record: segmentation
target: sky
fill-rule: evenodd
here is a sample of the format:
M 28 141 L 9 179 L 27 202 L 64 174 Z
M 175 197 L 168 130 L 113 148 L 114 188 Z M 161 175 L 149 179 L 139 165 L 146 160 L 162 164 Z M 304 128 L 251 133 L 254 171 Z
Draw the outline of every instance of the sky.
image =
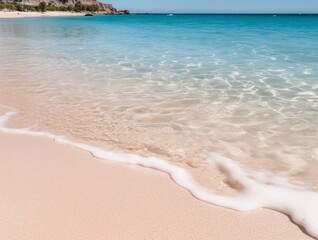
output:
M 318 0 L 101 0 L 106 3 L 111 3 L 118 9 L 128 9 L 134 12 L 145 12 L 158 13 L 162 12 L 167 13 L 178 13 L 182 12 L 191 13 L 259 13 L 318 13 Z

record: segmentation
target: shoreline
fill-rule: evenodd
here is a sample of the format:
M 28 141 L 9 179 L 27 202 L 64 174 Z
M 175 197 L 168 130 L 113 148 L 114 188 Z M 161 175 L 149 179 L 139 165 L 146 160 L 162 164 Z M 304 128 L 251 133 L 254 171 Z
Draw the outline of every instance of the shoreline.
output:
M 261 209 L 245 213 L 235 211 L 205 203 L 196 199 L 186 190 L 176 185 L 166 173 L 143 167 L 98 160 L 89 153 L 44 137 L 19 134 L 4 133 L 0 130 L 0 144 L 5 147 L 0 149 L 2 178 L 0 187 L 1 195 L 6 197 L 1 199 L 0 210 L 5 226 L 0 232 L 5 240 L 7 235 L 12 239 L 60 239 L 66 236 L 78 239 L 105 239 L 105 237 L 127 239 L 134 236 L 140 239 L 176 237 L 174 239 L 211 239 L 212 237 L 226 239 L 312 239 L 301 231 L 299 227 L 291 222 L 286 215 L 271 210 Z M 1 115 L 7 111 L 0 109 Z M 123 231 L 123 226 L 129 228 Z
M 260 21 L 247 21 L 243 18 L 229 17 L 220 22 L 216 17 L 194 18 L 183 16 L 175 21 L 166 17 L 119 19 L 74 17 L 43 16 L 44 18 L 1 20 L 1 52 L 6 57 L 1 59 L 0 82 L 0 159 L 2 166 L 0 170 L 0 216 L 3 222 L 0 233 L 3 239 L 126 239 L 186 239 L 312 239 L 318 239 L 318 184 L 316 160 L 318 156 L 316 123 L 315 100 L 318 96 L 312 79 L 317 75 L 311 58 L 304 58 L 299 56 L 312 56 L 312 46 L 316 46 L 314 31 L 318 23 L 317 19 L 288 21 L 282 18 L 264 24 Z M 298 39 L 291 41 L 285 46 L 283 39 L 287 36 L 292 39 L 294 33 L 308 35 L 301 45 Z M 231 41 L 237 37 L 236 31 L 227 31 L 245 25 L 233 46 Z M 172 29 L 158 39 L 156 29 Z M 278 36 L 273 40 L 267 29 L 277 29 Z M 295 46 L 300 46 L 294 52 L 286 51 Z M 258 71 L 250 71 L 249 63 Z M 263 41 L 264 45 L 259 47 L 258 41 Z M 255 35 L 249 32 L 259 29 Z M 176 41 L 182 37 L 182 44 Z
M 66 12 L 58 11 L 48 11 L 43 13 L 41 12 L 22 12 L 16 11 L 8 12 L 0 11 L 0 19 L 20 18 L 37 17 L 56 17 L 75 16 L 83 16 L 86 14 L 84 13 L 69 12 L 65 11 Z

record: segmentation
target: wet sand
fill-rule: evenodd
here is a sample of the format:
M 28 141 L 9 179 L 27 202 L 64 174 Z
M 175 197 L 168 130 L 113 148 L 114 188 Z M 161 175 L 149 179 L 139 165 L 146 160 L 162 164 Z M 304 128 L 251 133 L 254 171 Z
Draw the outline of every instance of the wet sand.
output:
M 195 199 L 189 192 L 177 186 L 165 173 L 141 167 L 107 162 L 96 159 L 88 153 L 63 144 L 59 144 L 47 138 L 4 133 L 0 133 L 0 222 L 0 239 L 148 239 L 302 239 L 311 239 L 285 215 L 271 210 L 259 210 L 247 213 L 238 212 L 214 206 Z

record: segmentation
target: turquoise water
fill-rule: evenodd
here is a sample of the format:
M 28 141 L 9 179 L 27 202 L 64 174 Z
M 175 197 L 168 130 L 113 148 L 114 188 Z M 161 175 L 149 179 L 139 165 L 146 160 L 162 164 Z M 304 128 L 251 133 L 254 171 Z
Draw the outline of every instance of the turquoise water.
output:
M 15 132 L 18 130 L 5 128 L 5 122 L 11 116 L 10 127 L 30 127 L 17 132 L 31 134 L 30 130 L 39 130 L 67 136 L 71 141 L 48 134 L 42 134 L 86 151 L 100 158 L 151 167 L 169 173 L 174 182 L 189 190 L 197 199 L 238 210 L 253 210 L 261 207 L 269 208 L 286 213 L 312 236 L 317 237 L 318 143 L 318 15 L 133 15 L 129 16 L 113 16 L 38 18 L 0 20 L 0 103 L 14 107 L 19 114 L 14 117 L 9 114 L 0 117 L 0 131 Z M 87 143 L 91 146 L 76 143 Z
M 158 15 L 132 15 L 128 16 L 110 16 L 13 19 L 0 21 L 0 81 L 2 101 L 18 108 L 26 120 L 38 127 L 110 148 L 150 156 L 158 156 L 190 170 L 204 184 L 223 192 L 228 186 L 219 185 L 222 177 L 214 174 L 206 160 L 209 154 L 217 152 L 238 162 L 251 171 L 258 171 L 258 181 L 272 182 L 273 175 L 285 178 L 290 182 L 318 191 L 318 179 L 318 17 L 314 15 Z

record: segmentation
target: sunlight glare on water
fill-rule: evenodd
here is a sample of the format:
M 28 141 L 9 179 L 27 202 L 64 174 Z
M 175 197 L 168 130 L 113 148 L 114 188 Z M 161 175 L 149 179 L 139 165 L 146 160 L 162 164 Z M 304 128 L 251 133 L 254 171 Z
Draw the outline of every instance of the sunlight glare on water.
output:
M 272 177 L 272 173 L 288 178 L 291 182 L 307 186 L 317 192 L 318 186 L 317 170 L 318 163 L 318 18 L 314 16 L 267 16 L 177 15 L 170 17 L 163 15 L 145 16 L 96 16 L 90 19 L 81 17 L 1 20 L 0 25 L 0 101 L 4 104 L 17 107 L 21 114 L 12 124 L 23 126 L 35 124 L 37 128 L 48 130 L 98 145 L 148 156 L 158 156 L 191 170 L 196 177 L 206 185 L 225 191 L 217 182 L 223 177 L 215 175 L 206 160 L 209 154 L 216 152 L 239 162 L 248 169 L 258 170 L 262 176 Z

